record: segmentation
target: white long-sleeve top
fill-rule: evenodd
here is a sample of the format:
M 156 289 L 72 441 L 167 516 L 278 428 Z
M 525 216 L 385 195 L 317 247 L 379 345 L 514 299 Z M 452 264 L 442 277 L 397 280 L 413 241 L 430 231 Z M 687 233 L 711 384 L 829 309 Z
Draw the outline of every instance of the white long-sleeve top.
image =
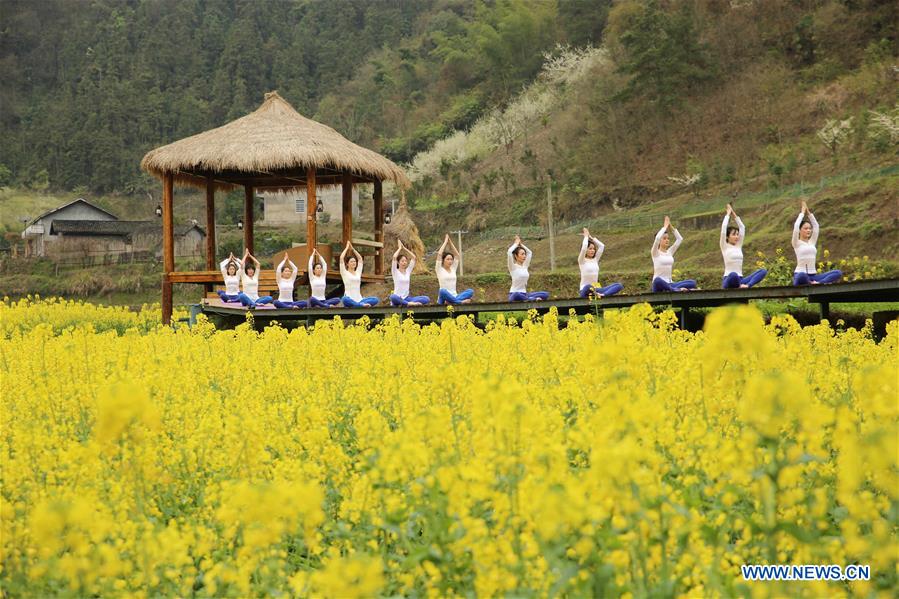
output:
M 581 249 L 578 257 L 578 261 L 581 277 L 579 289 L 589 285 L 594 285 L 598 282 L 599 270 L 599 261 L 604 249 L 604 244 L 594 237 L 589 238 L 585 236 L 583 239 Z M 587 258 L 586 254 L 588 247 L 590 241 L 592 241 L 596 247 L 596 252 L 593 258 Z
M 313 270 L 315 257 L 314 255 L 309 257 L 307 274 L 309 279 L 311 297 L 324 301 L 326 298 L 326 286 L 327 264 L 323 259 L 319 262 L 322 266 L 322 272 L 320 276 L 315 276 Z
M 240 290 L 240 284 L 242 272 L 242 264 L 240 260 L 234 257 L 233 261 L 237 267 L 237 271 L 235 275 L 229 275 L 227 272 L 227 264 L 233 260 L 230 257 L 223 260 L 220 264 L 220 269 L 223 276 L 225 287 L 225 293 L 229 295 L 237 295 Z
M 663 227 L 658 232 L 656 236 L 652 247 L 651 254 L 654 268 L 653 277 L 657 277 L 669 283 L 672 281 L 672 275 L 674 260 L 673 256 L 683 240 L 683 238 L 677 229 L 673 229 L 675 236 L 675 241 L 666 252 L 660 249 L 660 241 L 666 229 Z
M 414 256 L 408 262 L 405 272 L 399 270 L 396 259 L 392 260 L 391 269 L 394 288 L 392 293 L 402 298 L 409 297 L 410 291 L 411 275 L 416 263 Z
M 727 242 L 727 229 L 729 221 L 729 215 L 726 214 L 722 224 L 719 243 L 724 261 L 724 275 L 734 272 L 742 277 L 742 270 L 743 258 L 742 247 L 745 235 L 745 226 L 739 217 L 735 215 L 735 219 L 738 229 L 738 238 L 736 244 L 731 244 Z
M 792 236 L 792 245 L 796 255 L 797 265 L 793 272 L 802 272 L 810 274 L 816 274 L 816 244 L 819 234 L 819 226 L 817 220 L 811 212 L 808 213 L 808 219 L 812 227 L 812 232 L 808 241 L 804 241 L 800 239 L 800 229 L 805 215 L 801 211 L 794 224 Z
M 259 299 L 258 291 L 260 270 L 258 266 L 254 265 L 254 273 L 252 277 L 246 274 L 246 268 L 242 269 L 240 274 L 243 291 L 250 299 L 255 300 Z
M 340 271 L 344 286 L 344 295 L 359 303 L 363 298 L 361 292 L 361 281 L 363 270 L 363 266 L 362 261 L 357 258 L 357 267 L 354 272 L 347 269 L 343 258 L 341 258 L 340 265 Z
M 278 302 L 289 302 L 293 301 L 293 291 L 295 282 L 298 272 L 297 266 L 291 261 L 283 259 L 278 265 L 276 270 L 276 274 L 279 292 Z M 288 261 L 291 268 L 291 273 L 289 278 L 285 279 L 282 275 L 282 270 Z
M 513 253 L 519 245 L 514 243 L 507 251 L 507 263 L 512 281 L 509 293 L 521 292 L 526 293 L 529 276 L 528 268 L 532 257 L 532 251 L 521 243 L 520 247 L 525 250 L 526 255 L 523 264 L 518 264 L 515 260 Z
M 437 275 L 439 287 L 440 289 L 444 289 L 454 296 L 457 295 L 457 273 L 458 262 L 455 258 L 449 270 L 445 269 L 440 258 L 440 252 L 438 252 L 438 259 L 436 260 L 435 271 Z

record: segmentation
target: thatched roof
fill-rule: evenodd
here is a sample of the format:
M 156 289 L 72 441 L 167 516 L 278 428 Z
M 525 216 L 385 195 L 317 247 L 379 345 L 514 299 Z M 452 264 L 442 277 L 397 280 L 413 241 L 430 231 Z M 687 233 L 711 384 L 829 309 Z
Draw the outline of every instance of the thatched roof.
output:
M 355 183 L 375 180 L 392 181 L 401 187 L 409 186 L 409 180 L 403 170 L 393 162 L 375 152 L 354 144 L 329 127 L 301 115 L 276 92 L 268 92 L 258 110 L 227 124 L 155 149 L 147 153 L 141 162 L 141 168 L 160 178 L 167 173 L 174 174 L 178 183 L 203 187 L 207 175 L 213 175 L 217 188 L 231 189 L 243 184 L 258 184 L 265 179 L 304 185 L 306 167 L 316 167 L 317 184 L 330 185 L 338 183 L 341 171 L 352 172 Z

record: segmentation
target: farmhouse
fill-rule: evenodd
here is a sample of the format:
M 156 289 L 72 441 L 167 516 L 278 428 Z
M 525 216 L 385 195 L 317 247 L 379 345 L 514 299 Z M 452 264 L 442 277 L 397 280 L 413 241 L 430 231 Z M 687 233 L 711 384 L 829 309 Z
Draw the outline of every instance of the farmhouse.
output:
M 46 257 L 59 261 L 89 264 L 161 257 L 162 239 L 162 226 L 158 221 L 130 221 L 120 220 L 113 214 L 80 198 L 43 214 L 29 222 L 22 234 L 26 244 L 25 256 Z M 206 233 L 195 222 L 175 227 L 175 254 L 179 257 L 201 256 Z

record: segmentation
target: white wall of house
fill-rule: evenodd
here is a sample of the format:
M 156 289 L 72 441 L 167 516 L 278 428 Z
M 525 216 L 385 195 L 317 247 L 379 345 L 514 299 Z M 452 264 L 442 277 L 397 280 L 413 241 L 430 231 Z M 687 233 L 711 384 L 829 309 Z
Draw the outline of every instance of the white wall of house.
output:
M 306 190 L 301 190 L 289 192 L 266 192 L 258 194 L 264 199 L 264 215 L 263 224 L 270 225 L 304 224 L 306 220 Z M 342 215 L 342 191 L 340 187 L 317 189 L 317 198 L 322 200 L 324 211 L 332 221 L 339 222 Z M 353 208 L 352 212 L 354 220 L 359 217 L 359 187 L 353 187 Z

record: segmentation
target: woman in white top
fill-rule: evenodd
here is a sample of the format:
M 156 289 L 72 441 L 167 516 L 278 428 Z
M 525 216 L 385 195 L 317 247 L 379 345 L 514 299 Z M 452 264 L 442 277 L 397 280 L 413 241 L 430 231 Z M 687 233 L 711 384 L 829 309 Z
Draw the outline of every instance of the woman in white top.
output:
M 240 303 L 249 308 L 253 308 L 258 305 L 264 305 L 272 302 L 273 298 L 269 296 L 260 297 L 258 294 L 259 276 L 259 270 L 260 264 L 256 258 L 250 254 L 248 250 L 245 250 L 243 263 L 244 267 L 241 273 L 241 283 L 244 290 L 238 295 Z
M 672 282 L 672 276 L 674 260 L 673 256 L 683 240 L 677 229 L 671 226 L 670 218 L 666 215 L 663 227 L 657 232 L 651 251 L 654 270 L 652 284 L 652 292 L 686 291 L 696 289 L 697 285 L 695 281 L 691 279 L 676 282 Z M 675 242 L 669 246 L 670 242 L 668 230 L 669 228 L 674 232 Z
M 279 292 L 279 297 L 273 303 L 275 307 L 280 309 L 301 308 L 306 308 L 308 304 L 304 300 L 294 301 L 293 296 L 295 282 L 298 272 L 298 267 L 289 258 L 286 251 L 284 257 L 278 265 L 276 269 L 276 275 Z
M 228 258 L 224 259 L 220 264 L 220 270 L 224 280 L 225 290 L 217 292 L 220 298 L 224 302 L 239 302 L 241 271 L 242 273 L 242 262 L 231 253 Z
M 414 253 L 403 245 L 401 240 L 397 239 L 398 247 L 393 256 L 391 266 L 394 288 L 389 300 L 393 306 L 418 306 L 430 304 L 429 296 L 410 296 L 411 275 L 417 262 Z M 404 253 L 408 253 L 408 257 Z
M 309 258 L 308 264 L 307 275 L 309 280 L 310 290 L 309 306 L 315 308 L 333 308 L 340 304 L 340 298 L 326 298 L 326 282 L 327 266 L 326 261 L 316 249 L 314 249 Z
M 742 273 L 743 256 L 742 247 L 745 236 L 745 226 L 728 202 L 726 206 L 726 212 L 721 229 L 719 243 L 724 261 L 724 274 L 721 287 L 725 289 L 742 288 L 749 288 L 759 283 L 767 274 L 767 269 L 758 269 L 748 276 L 744 277 Z M 736 226 L 729 224 L 731 216 L 736 221 Z
M 362 257 L 348 241 L 340 256 L 340 271 L 344 286 L 344 295 L 341 300 L 344 307 L 354 308 L 378 305 L 379 301 L 377 297 L 363 297 L 361 293 L 361 281 L 363 270 L 363 264 Z M 352 250 L 353 255 L 347 256 L 347 253 Z
M 833 270 L 818 274 L 816 270 L 816 245 L 819 233 L 819 224 L 809 209 L 805 201 L 801 202 L 801 210 L 794 224 L 792 238 L 792 243 L 797 259 L 797 265 L 794 271 L 793 285 L 826 284 L 838 282 L 842 277 L 842 272 L 838 270 Z
M 512 282 L 509 293 L 509 302 L 526 301 L 542 301 L 548 299 L 549 293 L 544 291 L 528 292 L 526 288 L 529 277 L 528 269 L 532 258 L 532 251 L 523 244 L 520 236 L 516 235 L 514 242 L 507 251 L 507 265 L 511 276 Z
M 458 265 L 458 251 L 447 234 L 438 252 L 435 266 L 439 287 L 437 303 L 441 305 L 448 303 L 454 305 L 471 303 L 474 292 L 472 289 L 466 289 L 460 293 L 456 292 L 457 277 L 456 273 Z
M 586 298 L 591 296 L 599 298 L 616 294 L 623 289 L 623 284 L 616 282 L 604 287 L 598 287 L 599 261 L 604 250 L 604 244 L 596 238 L 591 236 L 587 228 L 582 228 L 583 240 L 578 257 L 578 261 L 581 277 L 579 285 L 579 294 L 581 298 Z

